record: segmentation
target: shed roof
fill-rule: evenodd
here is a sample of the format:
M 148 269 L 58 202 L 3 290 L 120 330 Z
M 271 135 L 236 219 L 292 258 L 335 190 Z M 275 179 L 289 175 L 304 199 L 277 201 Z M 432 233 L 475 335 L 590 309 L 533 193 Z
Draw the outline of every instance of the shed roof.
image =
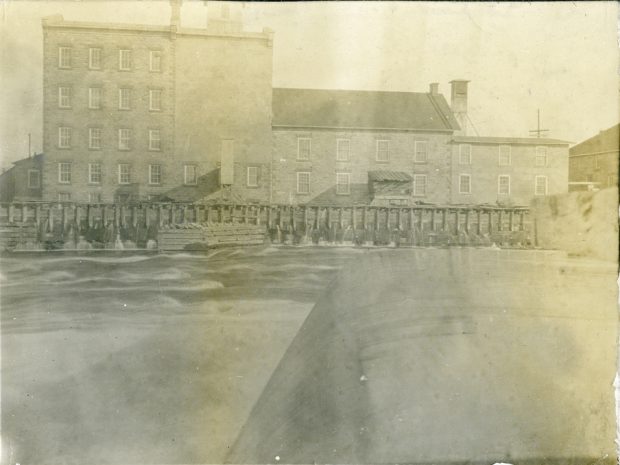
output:
M 374 182 L 389 181 L 408 182 L 412 181 L 412 177 L 408 174 L 404 172 L 400 171 L 376 170 L 378 171 L 368 171 L 368 180 Z
M 604 153 L 618 152 L 620 147 L 620 125 L 617 124 L 607 129 L 600 131 L 598 134 L 570 148 L 569 153 L 571 156 L 586 155 Z
M 460 128 L 444 97 L 439 94 L 404 92 L 332 90 L 280 88 L 273 88 L 273 127 L 280 127 L 402 130 L 453 131 Z

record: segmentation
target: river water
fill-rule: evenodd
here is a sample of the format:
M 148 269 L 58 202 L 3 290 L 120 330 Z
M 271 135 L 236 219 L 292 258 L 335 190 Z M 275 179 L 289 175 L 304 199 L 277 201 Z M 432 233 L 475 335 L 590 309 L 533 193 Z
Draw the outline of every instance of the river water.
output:
M 441 407 L 436 393 L 452 386 L 435 377 L 438 353 L 463 363 L 442 377 L 483 365 L 491 352 L 503 354 L 498 366 L 519 382 L 524 361 L 512 347 L 542 343 L 541 348 L 526 353 L 534 360 L 543 355 L 539 380 L 573 376 L 577 379 L 601 380 L 594 391 L 589 384 L 562 394 L 573 400 L 581 391 L 597 393 L 591 403 L 580 402 L 579 416 L 592 405 L 601 405 L 588 414 L 592 423 L 610 403 L 605 391 L 612 381 L 605 378 L 614 354 L 615 329 L 614 284 L 614 267 L 568 259 L 561 253 L 467 249 L 429 249 L 397 250 L 325 247 L 280 248 L 263 246 L 243 249 L 223 249 L 203 254 L 130 255 L 105 251 L 82 256 L 47 254 L 3 257 L 0 263 L 2 359 L 2 463 L 120 464 L 147 463 L 220 463 L 225 461 L 270 379 L 315 303 L 327 293 L 335 295 L 334 309 L 352 302 L 364 309 L 367 294 L 378 302 L 396 302 L 390 306 L 405 321 L 419 313 L 448 311 L 464 299 L 472 300 L 450 327 L 458 329 L 458 350 L 449 351 L 442 325 L 411 340 L 419 344 L 405 349 L 433 355 L 415 358 L 417 365 L 393 368 L 400 356 L 372 369 L 368 386 L 374 386 L 390 367 L 406 376 L 376 393 L 406 391 L 403 379 L 415 385 L 423 371 L 426 381 L 414 390 L 420 398 L 428 390 L 424 405 L 436 405 L 449 424 L 453 407 Z M 509 310 L 522 304 L 514 288 L 528 296 L 527 307 L 548 314 L 542 321 L 528 315 L 501 316 L 503 302 L 510 301 Z M 340 372 L 330 376 L 296 371 L 295 378 L 311 384 L 340 383 Z M 455 406 L 468 406 L 464 429 L 476 415 L 477 395 L 490 385 L 484 383 Z M 334 344 L 332 335 L 318 334 L 304 351 L 321 353 L 321 344 Z M 585 350 L 578 364 L 571 352 L 562 357 L 563 346 Z M 395 271 L 390 254 L 398 255 L 398 280 L 389 278 Z M 472 319 L 470 313 L 486 306 L 494 308 Z M 381 338 L 383 333 L 374 329 L 363 337 Z M 394 427 L 385 417 L 375 422 L 383 427 Z M 356 316 L 343 328 L 359 328 Z M 277 371 L 290 381 L 285 365 Z M 273 385 L 271 398 L 279 405 Z M 293 392 L 287 381 L 278 384 Z M 333 362 L 330 355 L 323 357 L 328 365 Z M 344 278 L 339 270 L 350 267 Z M 336 324 L 347 319 L 333 316 Z M 488 346 L 487 332 L 495 342 Z M 403 324 L 392 329 L 404 332 Z M 428 331 L 416 324 L 416 331 Z M 553 415 L 543 414 L 540 422 Z M 596 302 L 607 302 L 597 309 Z
M 124 255 L 106 252 L 87 256 L 37 255 L 3 257 L 1 262 L 2 384 L 2 448 L 4 463 L 190 463 L 221 462 L 275 366 L 315 302 L 340 267 L 364 250 L 313 248 L 302 250 L 259 247 L 242 249 L 224 249 L 203 254 Z

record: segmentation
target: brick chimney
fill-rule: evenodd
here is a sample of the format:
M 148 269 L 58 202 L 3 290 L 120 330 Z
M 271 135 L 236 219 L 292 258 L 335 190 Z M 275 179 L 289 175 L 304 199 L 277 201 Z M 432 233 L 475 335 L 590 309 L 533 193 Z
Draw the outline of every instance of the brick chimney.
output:
M 170 0 L 171 13 L 170 20 L 170 26 L 178 28 L 180 27 L 180 13 L 182 2 L 182 0 Z
M 461 129 L 460 131 L 455 131 L 455 135 L 467 135 L 468 129 L 468 116 L 467 112 L 468 102 L 468 85 L 469 81 L 465 80 L 450 80 L 451 88 L 451 109 Z
M 429 93 L 432 95 L 437 95 L 439 94 L 439 90 L 438 89 L 439 84 L 435 82 L 429 84 Z

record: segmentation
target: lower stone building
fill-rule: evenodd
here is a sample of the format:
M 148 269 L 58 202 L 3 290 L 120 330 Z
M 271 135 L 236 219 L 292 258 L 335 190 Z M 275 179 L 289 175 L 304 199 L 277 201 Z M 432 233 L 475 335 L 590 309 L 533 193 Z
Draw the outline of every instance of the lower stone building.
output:
M 568 142 L 552 139 L 538 138 L 487 137 L 455 136 L 450 143 L 452 148 L 451 173 L 451 187 L 450 204 L 493 204 L 511 206 L 528 206 L 533 198 L 567 192 L 568 188 Z

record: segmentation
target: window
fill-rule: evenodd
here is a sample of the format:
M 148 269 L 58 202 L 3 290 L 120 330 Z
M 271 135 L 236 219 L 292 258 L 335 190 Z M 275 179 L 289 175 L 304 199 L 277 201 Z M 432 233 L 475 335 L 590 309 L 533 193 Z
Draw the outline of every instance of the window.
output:
M 71 200 L 71 195 L 70 193 L 62 192 L 58 194 L 58 200 L 61 202 L 67 202 Z
M 62 86 L 58 88 L 58 108 L 71 108 L 72 87 L 67 87 Z
M 120 88 L 119 91 L 119 109 L 124 110 L 129 110 L 131 107 L 131 89 L 127 88 Z
M 59 148 L 70 148 L 71 146 L 72 130 L 70 127 L 59 127 L 59 139 L 58 144 Z
M 258 187 L 258 178 L 259 168 L 256 166 L 248 166 L 247 169 L 246 181 L 247 187 Z
M 459 193 L 462 194 L 470 194 L 471 192 L 471 175 L 467 174 L 460 174 L 459 177 Z
M 508 145 L 500 145 L 499 148 L 499 166 L 509 166 L 511 163 L 511 147 Z
M 89 195 L 89 203 L 101 203 L 102 201 L 102 194 L 99 192 L 90 192 Z
M 153 165 L 149 165 L 149 184 L 160 184 L 161 182 L 161 165 L 157 164 L 151 164 Z
M 118 142 L 118 149 L 121 150 L 130 150 L 131 148 L 131 131 L 130 129 L 122 128 L 123 129 L 119 129 L 118 134 L 119 135 Z
M 119 164 L 118 167 L 118 183 L 121 184 L 129 184 L 131 179 L 130 178 L 130 165 L 128 164 Z
M 415 144 L 415 152 L 414 161 L 417 163 L 426 163 L 427 161 L 427 148 L 428 144 L 427 141 L 416 141 Z
M 535 177 L 535 195 L 547 195 L 547 177 L 545 176 L 540 176 L 540 175 Z
M 222 3 L 221 6 L 221 15 L 222 19 L 229 19 L 230 15 L 230 8 L 228 4 Z
M 91 109 L 101 109 L 101 101 L 102 89 L 99 87 L 92 87 L 88 89 L 88 107 Z
M 150 129 L 149 132 L 149 150 L 154 151 L 160 151 L 161 149 L 161 139 L 160 130 L 158 129 Z
M 38 170 L 28 170 L 28 188 L 35 189 L 41 188 L 40 187 L 40 171 Z
M 120 50 L 119 51 L 119 70 L 131 70 L 132 66 L 132 51 L 128 49 L 122 49 Z
M 89 128 L 89 149 L 100 149 L 101 147 L 101 136 L 102 132 L 101 128 Z
M 350 139 L 337 139 L 337 148 L 336 161 L 348 161 L 350 156 Z
M 71 163 L 70 163 L 63 162 L 58 164 L 58 177 L 59 183 L 67 184 L 71 183 Z
M 161 51 L 157 51 L 153 50 L 154 51 L 150 51 L 149 70 L 152 72 L 161 72 L 161 62 L 162 60 L 161 55 Z
M 595 165 L 595 169 L 600 169 L 600 157 L 599 155 L 595 155 L 594 158 Z
M 149 110 L 154 111 L 160 111 L 161 109 L 161 103 L 162 91 L 158 89 L 152 89 L 150 90 L 149 91 Z
M 196 185 L 197 183 L 197 167 L 194 165 L 185 165 L 184 168 L 184 183 L 187 185 Z
M 72 50 L 70 47 L 62 46 L 59 49 L 59 59 L 58 64 L 59 68 L 71 68 L 72 62 Z
M 99 184 L 101 183 L 102 175 L 101 164 L 99 163 L 89 163 L 89 183 L 95 184 Z
M 536 147 L 536 151 L 535 166 L 538 167 L 543 167 L 547 165 L 547 149 L 546 147 L 538 146 L 540 147 Z
M 298 160 L 309 160 L 311 151 L 311 138 L 298 138 L 297 157 Z
M 510 193 L 510 176 L 508 175 L 499 175 L 498 178 L 498 194 L 501 195 L 509 195 Z
M 336 193 L 339 195 L 346 195 L 350 194 L 350 173 L 336 173 Z
M 426 186 L 427 182 L 426 175 L 416 174 L 413 178 L 413 196 L 426 196 Z
M 310 194 L 310 172 L 297 172 L 297 194 Z
M 89 68 L 92 69 L 101 69 L 101 48 L 89 48 Z
M 614 175 L 607 175 L 607 187 L 612 187 L 618 184 L 617 183 L 617 182 Z
M 464 165 L 470 165 L 471 163 L 471 145 L 467 144 L 460 144 L 459 147 L 459 164 Z
M 376 140 L 376 161 L 381 162 L 389 162 L 389 140 Z

